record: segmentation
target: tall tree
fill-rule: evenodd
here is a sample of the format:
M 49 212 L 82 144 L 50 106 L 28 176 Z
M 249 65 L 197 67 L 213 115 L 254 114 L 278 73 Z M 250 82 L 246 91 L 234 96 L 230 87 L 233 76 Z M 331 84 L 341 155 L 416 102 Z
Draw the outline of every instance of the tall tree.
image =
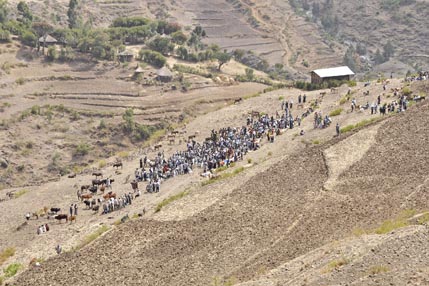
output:
M 22 1 L 20 1 L 17 6 L 17 9 L 22 18 L 21 19 L 22 22 L 27 23 L 31 23 L 33 19 L 33 16 L 26 2 Z
M 222 66 L 223 65 L 231 60 L 231 55 L 226 52 L 220 52 L 216 54 L 215 53 L 215 58 L 217 59 L 219 64 L 218 66 L 218 70 L 220 70 Z
M 69 28 L 74 29 L 72 28 L 77 28 L 79 25 L 80 20 L 78 14 L 78 0 L 70 0 L 69 4 L 69 8 L 67 12 L 68 20 L 69 24 Z
M 0 0 L 0 23 L 5 23 L 7 21 L 8 11 L 9 11 L 7 5 L 7 0 Z

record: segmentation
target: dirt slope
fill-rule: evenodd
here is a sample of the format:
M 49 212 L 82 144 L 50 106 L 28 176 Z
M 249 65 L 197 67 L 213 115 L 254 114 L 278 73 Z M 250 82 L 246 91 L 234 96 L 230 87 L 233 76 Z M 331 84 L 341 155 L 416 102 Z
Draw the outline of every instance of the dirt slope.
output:
M 44 263 L 41 268 L 23 273 L 17 280 L 17 285 L 31 285 L 36 281 L 52 285 L 72 284 L 77 285 L 87 284 L 98 285 L 112 284 L 209 285 L 214 279 L 232 277 L 238 282 L 244 282 L 334 240 L 349 236 L 356 227 L 367 229 L 374 227 L 380 222 L 398 214 L 404 209 L 427 209 L 428 187 L 424 182 L 427 177 L 429 155 L 424 144 L 428 131 L 427 103 L 407 113 L 391 118 L 383 123 L 376 136 L 376 141 L 361 159 L 338 177 L 339 181 L 334 191 L 323 191 L 322 187 L 329 175 L 328 167 L 325 163 L 323 151 L 346 137 L 342 137 L 324 145 L 306 149 L 285 159 L 265 172 L 258 175 L 210 207 L 193 217 L 180 221 L 165 221 L 143 220 L 133 223 L 128 223 L 80 251 L 59 256 Z

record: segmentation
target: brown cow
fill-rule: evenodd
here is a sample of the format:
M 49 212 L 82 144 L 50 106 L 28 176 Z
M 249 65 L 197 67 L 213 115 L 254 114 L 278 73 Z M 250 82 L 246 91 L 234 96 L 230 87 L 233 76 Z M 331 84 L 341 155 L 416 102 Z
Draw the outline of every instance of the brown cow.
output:
M 82 194 L 80 198 L 81 198 L 82 202 L 84 199 L 90 200 L 88 199 L 91 199 L 93 195 L 91 194 Z
M 115 198 L 116 200 L 116 193 L 108 192 L 110 193 L 108 193 L 104 195 L 103 196 L 104 199 L 107 200 L 111 198 Z

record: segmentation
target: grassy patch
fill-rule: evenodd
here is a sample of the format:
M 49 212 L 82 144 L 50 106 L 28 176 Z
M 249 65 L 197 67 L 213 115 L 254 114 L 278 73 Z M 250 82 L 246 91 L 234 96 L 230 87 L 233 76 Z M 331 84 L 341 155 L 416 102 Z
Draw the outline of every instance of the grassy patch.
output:
M 335 260 L 331 261 L 327 266 L 326 268 L 326 272 L 331 272 L 335 269 L 337 269 L 343 266 L 348 264 L 350 261 L 350 260 L 343 257 L 342 258 Z
M 119 152 L 117 156 L 120 158 L 127 158 L 129 156 L 129 152 L 125 151 L 120 151 L 122 152 Z
M 381 117 L 373 117 L 375 118 L 367 119 L 366 119 L 356 124 L 347 125 L 347 126 L 340 129 L 341 133 L 346 133 L 354 130 L 371 124 L 372 123 L 377 121 L 381 119 Z
M 389 271 L 389 268 L 387 266 L 379 265 L 374 265 L 376 266 L 372 266 L 369 270 L 369 274 L 373 275 L 383 273 L 385 273 Z
M 341 114 L 343 112 L 343 108 L 339 108 L 337 109 L 336 109 L 330 112 L 329 115 L 331 117 L 337 116 Z
M 342 97 L 341 98 L 339 102 L 340 105 L 342 105 L 349 101 L 350 99 L 350 95 L 345 95 Z
M 160 203 L 156 206 L 155 211 L 156 212 L 162 211 L 161 210 L 162 208 L 171 203 L 182 198 L 188 194 L 190 192 L 186 191 L 183 191 L 175 195 L 168 197 L 170 198 L 165 199 Z
M 104 226 L 99 227 L 96 231 L 89 235 L 85 237 L 83 241 L 79 244 L 78 249 L 82 248 L 90 243 L 96 239 L 104 233 L 109 230 L 109 227 L 106 225 L 102 225 Z
M 210 178 L 209 180 L 205 181 L 202 182 L 202 186 L 205 186 L 214 183 L 218 181 L 232 177 L 244 171 L 244 167 L 240 167 L 234 170 L 234 171 L 229 173 L 225 173 L 215 177 Z
M 105 167 L 107 164 L 105 160 L 100 160 L 98 166 L 100 169 Z
M 283 96 L 279 96 L 278 100 L 279 98 L 279 102 L 280 101 L 284 100 L 285 97 Z
M 7 279 L 8 278 L 15 276 L 18 271 L 22 268 L 22 264 L 16 263 L 12 263 L 14 264 L 11 264 L 7 267 L 4 270 L 4 275 Z
M 1 252 L 0 253 L 0 266 L 10 257 L 12 257 L 15 253 L 16 252 L 15 248 L 11 247 L 5 249 Z
M 15 80 L 16 84 L 21 85 L 23 85 L 25 83 L 25 79 L 21 77 Z
M 416 214 L 416 210 L 405 210 L 396 218 L 391 220 L 387 220 L 384 222 L 377 228 L 374 231 L 375 234 L 384 234 L 389 233 L 394 230 L 400 228 L 404 227 L 409 225 L 408 220 L 410 218 Z
M 318 145 L 322 142 L 319 140 L 313 140 L 312 143 L 316 145 Z
M 15 199 L 20 197 L 29 192 L 28 190 L 24 189 L 22 190 L 21 190 L 15 193 Z

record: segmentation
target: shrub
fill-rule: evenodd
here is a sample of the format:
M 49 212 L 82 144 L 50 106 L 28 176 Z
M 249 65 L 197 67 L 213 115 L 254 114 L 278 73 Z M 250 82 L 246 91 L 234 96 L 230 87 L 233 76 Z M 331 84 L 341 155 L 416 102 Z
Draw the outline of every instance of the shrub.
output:
M 252 163 L 252 159 L 250 158 L 248 158 L 247 161 L 248 164 L 251 164 Z
M 337 116 L 341 114 L 343 110 L 342 108 L 337 108 L 339 109 L 336 109 L 330 112 L 329 115 L 331 117 Z
M 89 145 L 86 143 L 81 143 L 76 147 L 75 151 L 75 155 L 78 156 L 84 156 L 88 154 L 91 149 L 90 145 Z
M 160 53 L 159 52 L 142 49 L 139 53 L 139 58 L 147 63 L 159 68 L 163 67 L 166 63 L 166 58 Z
M 54 61 L 58 58 L 58 54 L 56 48 L 54 46 L 50 46 L 48 49 L 47 53 L 46 58 L 48 61 Z
M 105 160 L 101 160 L 98 165 L 98 166 L 100 169 L 105 167 L 107 164 Z
M 331 261 L 327 266 L 327 272 L 330 272 L 343 266 L 348 264 L 350 261 L 347 259 L 343 257 L 339 259 Z
M 25 79 L 21 77 L 15 80 L 16 84 L 21 85 L 23 85 L 25 83 Z
M 5 269 L 4 270 L 5 277 L 8 278 L 13 277 L 22 267 L 22 265 L 18 263 L 15 263 L 11 264 Z
M 14 247 L 10 247 L 5 249 L 1 252 L 0 253 L 0 266 L 10 257 L 12 257 L 15 253 L 16 251 Z
M 373 266 L 369 269 L 369 273 L 372 275 L 383 273 L 385 273 L 389 271 L 389 268 L 387 266 L 379 265 L 375 265 L 377 266 Z

